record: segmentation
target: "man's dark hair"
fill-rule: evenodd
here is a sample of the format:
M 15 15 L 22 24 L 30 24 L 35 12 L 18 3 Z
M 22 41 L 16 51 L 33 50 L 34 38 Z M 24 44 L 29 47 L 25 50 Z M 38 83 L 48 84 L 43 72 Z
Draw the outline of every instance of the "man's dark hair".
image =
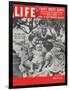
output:
M 50 51 L 53 47 L 53 44 L 51 42 L 47 41 L 43 41 L 43 46 L 48 50 L 46 51 Z
M 35 36 L 36 35 L 31 35 L 33 34 L 29 35 L 28 39 L 30 40 L 28 41 L 32 41 Z

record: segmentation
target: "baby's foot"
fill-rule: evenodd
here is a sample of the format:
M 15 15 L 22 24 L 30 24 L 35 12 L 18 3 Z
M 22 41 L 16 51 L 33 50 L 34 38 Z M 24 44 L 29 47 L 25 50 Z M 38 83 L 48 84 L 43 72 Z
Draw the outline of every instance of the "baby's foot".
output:
M 29 72 L 31 73 L 34 72 L 32 68 Z
M 22 73 L 23 72 L 23 68 L 22 65 L 19 65 L 19 69 Z

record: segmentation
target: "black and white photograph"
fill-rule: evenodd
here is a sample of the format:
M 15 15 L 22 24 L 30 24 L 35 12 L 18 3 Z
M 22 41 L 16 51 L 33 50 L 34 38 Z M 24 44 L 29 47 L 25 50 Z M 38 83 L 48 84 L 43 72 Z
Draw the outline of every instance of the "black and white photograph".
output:
M 59 74 L 64 75 L 65 73 L 65 20 L 48 20 L 36 18 L 34 19 L 29 19 L 23 18 L 19 19 L 15 18 L 13 20 L 13 77 L 28 77 L 45 76 L 51 76 L 55 74 Z

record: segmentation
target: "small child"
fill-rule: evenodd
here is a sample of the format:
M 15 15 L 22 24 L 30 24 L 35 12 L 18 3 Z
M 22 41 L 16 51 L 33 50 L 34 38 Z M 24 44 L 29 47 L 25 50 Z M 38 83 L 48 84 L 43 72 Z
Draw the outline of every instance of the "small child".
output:
M 33 69 L 35 65 L 36 66 L 39 67 L 35 70 L 38 72 L 39 72 L 42 66 L 43 60 L 43 53 L 42 48 L 42 44 L 38 44 L 34 47 L 36 48 L 33 50 L 33 57 L 32 62 L 33 64 L 31 68 Z

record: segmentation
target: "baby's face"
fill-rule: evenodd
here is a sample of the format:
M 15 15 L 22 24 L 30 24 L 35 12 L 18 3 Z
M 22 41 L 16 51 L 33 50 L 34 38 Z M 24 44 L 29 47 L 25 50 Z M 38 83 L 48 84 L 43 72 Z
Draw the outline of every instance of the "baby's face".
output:
M 42 46 L 39 44 L 36 45 L 36 50 L 38 51 L 42 51 Z

